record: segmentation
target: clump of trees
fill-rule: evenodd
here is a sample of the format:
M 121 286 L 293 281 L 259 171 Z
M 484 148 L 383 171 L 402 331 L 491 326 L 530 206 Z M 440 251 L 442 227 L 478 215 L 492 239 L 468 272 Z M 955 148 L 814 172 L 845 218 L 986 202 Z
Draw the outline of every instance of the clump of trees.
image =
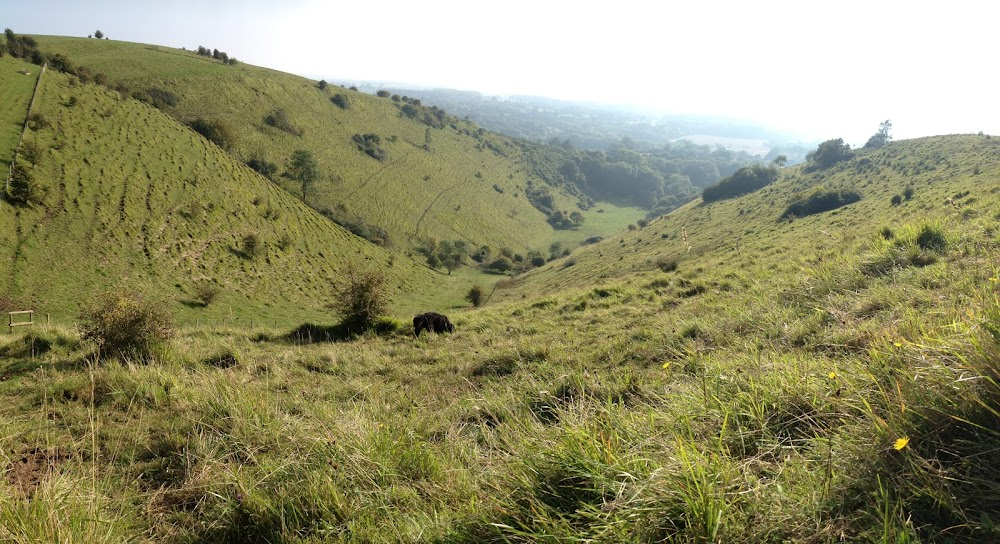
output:
M 188 124 L 195 131 L 219 147 L 225 150 L 230 150 L 235 145 L 236 139 L 235 132 L 229 123 L 222 119 L 211 119 L 197 118 Z
M 446 240 L 439 242 L 432 239 L 424 242 L 423 246 L 417 250 L 426 258 L 427 265 L 434 269 L 443 266 L 448 270 L 449 275 L 456 269 L 463 266 L 470 250 L 468 243 L 464 240 L 460 240 L 450 241 Z
M 154 87 L 141 91 L 136 91 L 132 93 L 133 98 L 156 107 L 157 109 L 164 110 L 174 107 L 180 102 L 180 97 L 174 93 L 164 89 Z
M 811 152 L 807 156 L 807 161 L 810 163 L 806 170 L 813 171 L 828 168 L 840 162 L 852 159 L 854 154 L 849 144 L 845 144 L 842 138 L 838 138 L 825 141 L 818 146 L 817 149 Z
M 238 64 L 238 60 L 234 57 L 230 57 L 226 52 L 220 51 L 217 49 L 209 49 L 203 46 L 199 45 L 195 52 L 199 55 L 212 58 L 219 61 L 224 64 L 234 65 Z
M 387 159 L 387 153 L 384 149 L 380 147 L 381 139 L 377 134 L 369 133 L 364 135 L 358 134 L 352 135 L 352 140 L 360 151 L 377 160 L 384 161 Z
M 891 140 L 891 120 L 887 120 L 880 123 L 878 132 L 871 136 L 864 146 L 865 149 L 879 149 L 887 145 Z
M 93 81 L 104 86 L 108 81 L 107 76 L 102 73 L 94 73 L 83 66 L 75 66 L 71 60 L 65 55 L 60 53 L 51 54 L 43 53 L 38 47 L 37 41 L 33 37 L 15 34 L 10 28 L 5 28 L 5 43 L 1 49 L 15 57 L 27 60 L 33 64 L 40 65 L 47 63 L 51 69 L 77 76 L 84 83 Z
M 766 166 L 759 164 L 753 164 L 739 169 L 735 173 L 704 189 L 702 195 L 703 201 L 707 203 L 736 197 L 756 191 L 772 183 L 777 180 L 779 171 L 775 165 Z

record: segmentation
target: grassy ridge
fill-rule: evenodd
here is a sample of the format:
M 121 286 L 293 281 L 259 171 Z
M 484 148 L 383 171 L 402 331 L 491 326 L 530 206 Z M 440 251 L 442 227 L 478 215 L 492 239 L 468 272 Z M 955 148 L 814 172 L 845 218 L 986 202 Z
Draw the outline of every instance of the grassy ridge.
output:
M 661 263 L 675 261 L 681 269 L 707 269 L 771 259 L 790 267 L 803 266 L 802 247 L 817 252 L 843 242 L 859 251 L 881 228 L 904 222 L 951 219 L 959 223 L 968 222 L 986 230 L 997 212 L 997 184 L 1000 177 L 1000 139 L 983 136 L 947 136 L 895 142 L 882 150 L 863 153 L 830 169 L 806 174 L 801 167 L 784 168 L 778 181 L 764 189 L 739 198 L 707 204 L 696 201 L 668 215 L 651 222 L 647 227 L 610 237 L 604 243 L 580 249 L 574 255 L 520 277 L 514 289 L 497 291 L 498 299 L 558 292 L 565 284 L 582 284 L 656 270 Z M 831 212 L 784 221 L 780 220 L 786 205 L 800 195 L 821 187 L 855 189 L 863 195 L 862 200 Z M 892 197 L 900 194 L 901 206 L 892 205 Z M 912 194 L 908 199 L 901 199 L 908 187 Z
M 9 56 L 4 56 L 0 61 L 0 126 L 0 166 L 3 172 L 4 182 L 6 178 L 7 170 L 22 130 L 33 90 L 39 74 L 39 67 Z M 20 74 L 19 70 L 27 70 L 29 75 Z
M 25 136 L 45 151 L 33 173 L 44 194 L 44 204 L 22 208 L 1 203 L 3 291 L 44 305 L 34 308 L 61 318 L 76 315 L 79 303 L 111 285 L 133 284 L 156 292 L 157 296 L 171 301 L 174 311 L 184 319 L 281 321 L 315 319 L 325 315 L 331 283 L 349 262 L 384 269 L 393 288 L 393 307 L 402 315 L 418 310 L 447 290 L 456 290 L 450 295 L 456 304 L 463 292 L 441 276 L 401 255 L 396 256 L 345 231 L 156 109 L 93 85 L 81 85 L 63 74 L 50 73 L 41 84 L 35 108 L 51 125 Z M 204 282 L 218 287 L 220 298 L 207 308 L 198 308 L 195 287 Z M 245 236 L 253 234 L 259 239 L 256 257 L 243 256 Z
M 228 66 L 190 52 L 134 43 L 40 36 L 39 43 L 44 50 L 66 52 L 73 61 L 109 75 L 111 81 L 139 91 L 154 87 L 169 90 L 181 98 L 170 113 L 185 122 L 196 118 L 225 119 L 239 135 L 233 152 L 244 160 L 255 155 L 285 167 L 295 149 L 308 149 L 317 157 L 322 175 L 308 201 L 318 209 L 340 207 L 374 225 L 386 229 L 392 242 L 405 248 L 423 238 L 464 239 L 475 244 L 512 248 L 520 252 L 547 247 L 554 232 L 524 195 L 529 170 L 519 161 L 519 151 L 507 138 L 488 132 L 478 140 L 470 134 L 480 130 L 470 123 L 455 121 L 455 127 L 433 128 L 403 116 L 393 101 L 333 86 L 321 91 L 314 81 L 250 65 Z M 388 154 L 386 162 L 377 161 L 357 149 L 351 139 L 354 134 L 378 133 Z M 304 132 L 300 137 L 266 124 L 264 118 L 278 109 L 284 110 L 290 122 Z M 331 103 L 330 96 L 345 93 L 351 106 L 345 110 Z M 575 200 L 559 193 L 559 208 L 574 209 Z M 301 192 L 293 181 L 278 179 L 295 195 Z M 491 140 L 501 153 L 486 148 L 485 141 Z

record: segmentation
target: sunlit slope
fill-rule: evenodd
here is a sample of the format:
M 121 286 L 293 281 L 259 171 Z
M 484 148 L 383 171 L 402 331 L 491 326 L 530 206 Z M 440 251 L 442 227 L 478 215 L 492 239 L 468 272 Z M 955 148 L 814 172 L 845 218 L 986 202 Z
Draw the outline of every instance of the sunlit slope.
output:
M 113 85 L 122 84 L 133 90 L 163 88 L 181 97 L 169 113 L 184 122 L 197 118 L 227 120 L 238 135 L 233 151 L 242 161 L 254 156 L 279 164 L 278 182 L 299 195 L 298 183 L 281 177 L 292 154 L 300 148 L 313 152 L 322 175 L 307 199 L 317 209 L 344 207 L 348 213 L 389 232 L 390 243 L 405 247 L 422 238 L 463 239 L 473 243 L 524 250 L 546 247 L 553 233 L 544 215 L 529 204 L 524 192 L 529 170 L 518 160 L 519 152 L 505 137 L 486 133 L 478 139 L 472 136 L 479 127 L 460 121 L 437 129 L 403 116 L 396 102 L 331 85 L 321 91 L 313 80 L 245 64 L 231 66 L 185 51 L 133 43 L 60 37 L 37 37 L 43 50 L 64 52 L 76 63 L 107 74 Z M 359 151 L 351 139 L 356 134 L 377 134 L 388 157 L 380 162 Z M 283 109 L 289 121 L 302 132 L 301 137 L 266 124 L 266 116 Z M 343 109 L 330 102 L 335 93 L 348 97 L 349 109 Z M 575 200 L 559 194 L 560 209 L 570 209 Z M 499 153 L 484 145 L 485 139 L 492 140 Z M 331 66 L 336 66 L 336 57 L 331 55 Z
M 933 221 L 976 222 L 980 228 L 995 228 L 1000 207 L 1000 138 L 970 135 L 933 137 L 895 142 L 880 150 L 855 154 L 854 158 L 826 169 L 807 173 L 802 167 L 786 168 L 774 184 L 742 197 L 705 204 L 698 200 L 641 228 L 614 236 L 521 277 L 513 289 L 496 291 L 494 301 L 506 297 L 557 292 L 567 285 L 591 285 L 607 279 L 669 266 L 675 260 L 680 271 L 695 275 L 698 270 L 768 259 L 791 266 L 812 266 L 815 262 L 804 262 L 801 258 L 845 242 L 855 248 L 864 246 L 884 228 Z M 781 219 L 790 200 L 818 188 L 853 189 L 862 195 L 861 200 L 834 210 L 791 219 Z M 895 206 L 891 200 L 898 195 L 901 202 Z
M 0 167 L 2 167 L 2 176 L 6 181 L 7 170 L 22 129 L 33 89 L 39 73 L 39 67 L 30 64 L 22 60 L 6 55 L 0 58 Z M 28 73 L 21 73 L 21 69 Z
M 304 320 L 331 313 L 324 308 L 330 295 L 330 283 L 350 262 L 384 270 L 392 287 L 393 309 L 403 314 L 420 306 L 429 291 L 446 279 L 402 256 L 392 257 L 386 250 L 350 234 L 158 110 L 94 85 L 81 85 L 68 76 L 50 71 L 44 76 L 34 110 L 49 122 L 49 127 L 29 132 L 25 139 L 37 143 L 44 153 L 32 173 L 42 192 L 42 203 L 23 208 L 0 203 L 0 290 L 57 316 L 75 315 L 79 304 L 101 289 L 130 284 L 154 291 L 158 297 L 171 301 L 181 319 L 237 317 L 262 321 Z M 198 308 L 195 286 L 206 283 L 217 286 L 220 296 L 206 308 Z M 257 236 L 255 255 L 248 255 L 246 237 Z

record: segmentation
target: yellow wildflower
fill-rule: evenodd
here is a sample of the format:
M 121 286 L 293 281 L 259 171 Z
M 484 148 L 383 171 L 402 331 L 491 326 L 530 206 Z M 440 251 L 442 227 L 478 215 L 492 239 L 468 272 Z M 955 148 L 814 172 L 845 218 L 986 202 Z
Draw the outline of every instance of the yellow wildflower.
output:
M 667 369 L 669 368 L 671 363 L 669 362 L 665 362 L 662 366 L 663 369 Z
M 899 438 L 895 441 L 894 446 L 893 446 L 895 450 L 899 451 L 906 447 L 910 440 L 908 436 L 903 437 Z
M 833 371 L 832 371 L 828 374 L 828 378 L 832 380 L 837 378 L 837 373 Z

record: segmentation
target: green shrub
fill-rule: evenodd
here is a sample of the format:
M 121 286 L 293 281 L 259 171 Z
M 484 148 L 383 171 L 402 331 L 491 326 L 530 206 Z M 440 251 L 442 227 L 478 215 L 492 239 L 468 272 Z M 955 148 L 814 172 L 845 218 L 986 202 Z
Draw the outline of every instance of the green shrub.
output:
M 388 307 L 388 295 L 385 285 L 385 279 L 382 273 L 376 270 L 363 270 L 350 267 L 343 274 L 340 282 L 334 285 L 334 298 L 333 307 L 341 316 L 342 322 L 351 332 L 358 333 L 372 329 L 379 319 L 387 313 Z
M 50 126 L 50 124 L 46 117 L 40 113 L 31 113 L 27 119 L 28 123 L 28 127 L 32 130 L 38 130 Z
M 345 110 L 349 109 L 350 105 L 349 101 L 346 95 L 338 93 L 331 97 L 330 99 L 332 103 Z
M 842 189 L 818 188 L 802 196 L 796 197 L 789 203 L 781 218 L 801 217 L 828 211 L 856 202 L 862 198 L 861 194 L 853 189 Z
M 892 195 L 890 202 L 892 206 L 898 206 L 902 204 L 903 200 L 902 196 L 898 194 L 893 196 Z
M 212 303 L 221 291 L 219 287 L 215 283 L 208 281 L 198 283 L 195 287 L 195 295 L 197 299 L 203 306 L 207 306 Z
M 657 259 L 656 264 L 657 268 L 663 272 L 671 272 L 676 270 L 678 266 L 678 262 L 676 258 L 672 257 L 661 257 Z
M 150 300 L 136 293 L 128 291 L 111 291 L 100 296 L 81 314 L 79 328 L 82 339 L 96 342 L 101 353 L 115 356 L 147 359 L 151 357 L 155 348 L 173 336 L 173 322 L 172 317 L 162 304 Z
M 240 245 L 240 253 L 243 258 L 248 259 L 252 259 L 256 257 L 261 248 L 259 236 L 255 233 L 248 233 L 243 238 Z
M 224 150 L 228 150 L 232 148 L 236 141 L 235 133 L 231 126 L 225 121 L 220 119 L 212 120 L 208 120 L 201 118 L 197 118 L 191 122 L 189 126 L 194 130 L 213 143 Z
M 470 289 L 465 298 L 475 307 L 481 306 L 483 302 L 483 298 L 485 294 L 483 287 L 477 284 Z

